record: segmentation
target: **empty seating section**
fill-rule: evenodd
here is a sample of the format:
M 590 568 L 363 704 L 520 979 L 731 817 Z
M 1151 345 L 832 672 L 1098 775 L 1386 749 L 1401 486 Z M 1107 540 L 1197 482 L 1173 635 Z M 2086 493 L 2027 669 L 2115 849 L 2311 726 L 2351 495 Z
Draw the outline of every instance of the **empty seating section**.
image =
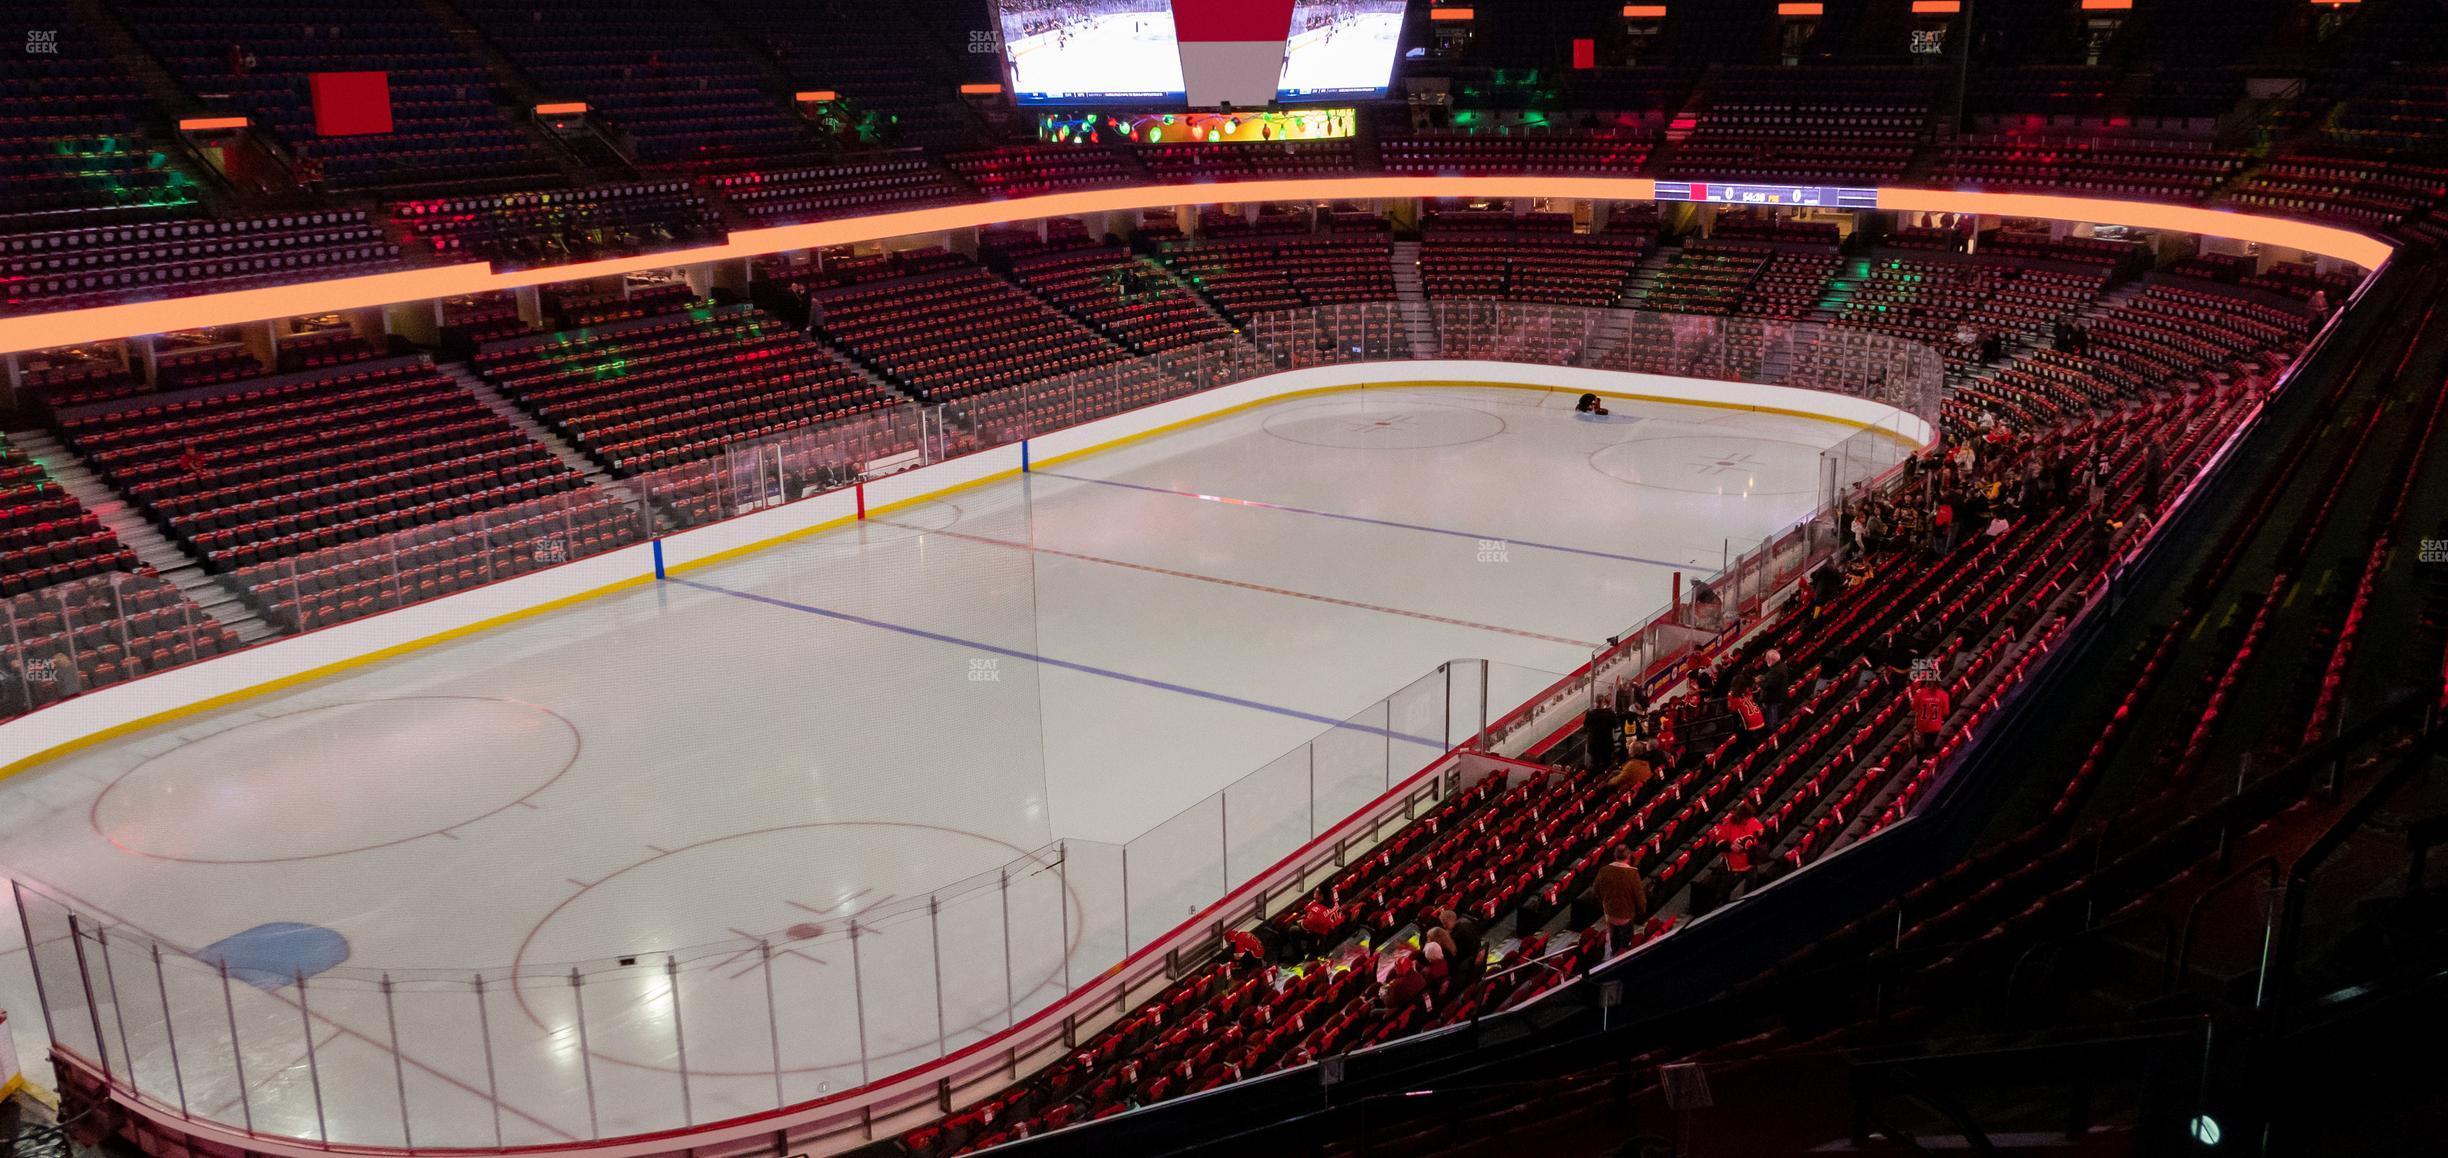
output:
M 242 5 L 178 6 L 124 4 L 128 22 L 189 90 L 202 96 L 216 112 L 241 113 L 279 138 L 297 157 L 312 157 L 328 186 L 339 191 L 419 186 L 466 188 L 501 181 L 532 181 L 551 175 L 554 167 L 493 103 L 494 79 L 482 62 L 455 45 L 446 29 L 419 6 L 353 3 L 349 0 L 252 0 Z M 393 130 L 383 135 L 319 137 L 310 90 L 311 73 L 373 71 L 387 72 Z
M 809 313 L 812 295 L 825 289 L 920 273 L 968 267 L 973 263 L 964 255 L 940 248 L 885 252 L 860 255 L 844 250 L 829 250 L 811 259 L 794 261 L 778 256 L 758 260 L 755 277 L 781 313 L 804 316 Z
M 818 329 L 853 357 L 933 401 L 950 401 L 1117 362 L 1127 357 L 1124 348 L 1000 277 L 967 265 L 934 272 L 819 290 L 809 296 Z
M 2427 66 L 2405 65 L 2395 74 L 2379 79 L 2337 109 L 2326 128 L 2327 137 L 2340 144 L 2364 148 L 2436 153 L 2437 143 L 2448 134 L 2448 67 L 2435 64 Z
M 2310 316 L 2222 290 L 2170 281 L 2153 285 L 2088 312 L 2081 323 L 2082 343 L 2078 351 L 2048 348 L 2031 351 L 1978 378 L 1960 381 L 1946 408 L 1949 427 L 1966 428 L 1980 410 L 2021 429 L 2044 427 L 2089 414 L 2093 409 L 2142 397 L 2151 389 L 2214 389 L 2248 378 L 2273 376 L 2299 353 L 2313 326 Z
M 495 291 L 446 299 L 439 303 L 440 318 L 439 336 L 444 347 L 464 354 L 484 342 L 540 331 L 542 327 L 523 318 L 515 295 L 507 291 Z
M 961 200 L 974 196 L 963 184 L 929 158 L 916 154 L 891 154 L 825 165 L 730 173 L 709 178 L 707 183 L 736 208 L 766 224 L 786 224 Z
M 1080 145 L 1021 145 L 982 151 L 951 154 L 946 160 L 955 173 L 989 196 L 1004 197 L 1026 196 L 1063 189 L 1121 185 L 1146 180 L 1146 174 L 1123 149 Z
M 1025 256 L 1012 262 L 1012 275 L 1018 282 L 1133 349 L 1144 352 L 1233 337 L 1233 328 L 1161 267 L 1116 246 L 1097 245 Z
M 873 114 L 884 122 L 876 128 L 885 143 L 953 149 L 975 144 L 984 134 L 980 120 L 964 106 L 957 90 L 962 78 L 944 70 L 944 51 L 900 4 L 870 0 L 805 0 L 780 4 L 759 0 L 717 0 L 716 9 L 756 41 L 803 90 L 831 90 L 858 114 Z
M 2257 273 L 2242 269 L 2233 280 L 2239 285 L 2280 294 L 2308 302 L 2318 294 L 2332 305 L 2346 301 L 2359 280 L 2354 274 L 2344 271 L 2322 272 L 2312 265 L 2288 262 L 2274 262 L 2268 269 Z
M 138 560 L 100 520 L 55 481 L 40 464 L 0 436 L 0 594 L 13 595 L 105 572 L 133 569 Z
M 2211 148 L 2208 141 L 2156 140 L 2120 137 L 1999 134 L 1963 138 L 1943 148 L 1930 178 L 1932 184 L 1964 188 L 2055 191 L 2157 200 L 2203 200 L 2242 169 L 2243 154 Z
M 399 264 L 399 249 L 361 209 L 333 209 L 236 218 L 196 219 L 92 227 L 0 237 L 0 312 L 67 309 L 125 299 L 205 293 L 263 284 L 317 280 L 393 268 Z
M 1314 216 L 1306 205 L 1262 204 L 1252 207 L 1207 207 L 1199 209 L 1197 230 L 1200 236 L 1213 239 L 1260 236 L 1287 236 L 1308 234 L 1313 231 Z
M 819 149 L 815 137 L 785 112 L 775 97 L 760 89 L 757 69 L 704 20 L 677 19 L 666 0 L 462 0 L 461 6 L 487 37 L 551 99 L 582 100 L 629 138 L 639 161 L 677 165 L 745 157 L 786 158 L 809 155 Z
M 1396 297 L 1391 268 L 1391 244 L 1384 237 L 1343 236 L 1168 242 L 1160 250 L 1167 265 L 1223 308 L 1242 320 L 1258 312 L 1323 304 L 1389 300 Z
M 1842 230 L 1837 222 L 1826 220 L 1804 220 L 1777 214 L 1763 214 L 1740 210 L 1726 209 L 1719 211 L 1708 232 L 1710 237 L 1731 240 L 1761 241 L 1822 246 L 1832 249 L 1842 241 Z
M 306 553 L 577 490 L 584 480 L 419 355 L 327 371 L 194 390 L 149 401 L 63 415 L 57 424 L 70 445 L 177 541 L 220 570 L 235 572 L 261 596 L 291 573 L 278 562 Z
M 1893 181 L 1904 173 L 1927 132 L 1933 91 L 1930 73 L 1911 69 L 1826 69 L 1812 71 L 1731 69 L 1721 74 L 1692 134 L 1679 145 L 1667 169 L 1671 175 L 1711 179 L 1834 179 L 1868 184 Z
M 237 649 L 241 645 L 234 632 L 196 606 L 171 582 L 149 572 L 121 572 L 95 575 L 25 592 L 0 591 L 0 719 L 7 719 L 75 695 Z
M 265 368 L 261 357 L 229 333 L 221 331 L 193 331 L 165 336 L 157 341 L 153 359 L 154 387 L 161 391 L 231 382 L 260 375 Z
M 596 187 L 577 190 L 547 190 L 399 202 L 390 207 L 391 216 L 440 257 L 458 260 L 482 259 L 505 269 L 556 264 L 717 243 L 726 236 L 718 214 L 686 182 L 662 181 Z
M 1357 162 L 1351 142 L 1343 140 L 1262 143 L 1227 143 L 1140 145 L 1133 150 L 1140 163 L 1158 180 L 1176 182 L 1253 180 L 1290 177 L 1344 175 L 1356 170 Z
M 125 355 L 118 350 L 75 348 L 40 352 L 29 355 L 20 380 L 18 397 L 37 411 L 131 397 L 146 391 L 146 387 L 126 364 Z
M 1818 317 L 1832 277 L 1838 270 L 1842 261 L 1832 249 L 1786 249 L 1775 250 L 1746 291 L 1735 311 L 1738 315 L 1788 320 L 1810 320 Z
M 2106 115 L 2123 76 L 2113 69 L 2078 66 L 2027 66 L 2019 68 L 1982 69 L 1969 75 L 1965 103 L 1968 112 L 1981 123 L 2004 122 L 2011 124 L 2042 123 Z
M 1660 312 L 1720 315 L 1732 314 L 1744 293 L 1762 271 L 1776 251 L 1769 246 L 1751 243 L 1698 240 L 1685 245 L 1642 293 L 1636 304 L 1639 308 Z
M 1982 235 L 1979 244 L 1981 253 L 2011 258 L 2026 258 L 2098 266 L 2117 276 L 2129 275 L 2148 268 L 2153 256 L 2149 241 L 2092 236 L 2051 236 L 2043 229 L 2028 231 L 2017 228 L 1999 228 Z
M 2160 283 L 2087 324 L 2088 344 L 2097 356 L 2168 384 L 2201 381 L 2201 375 L 2235 372 L 2275 372 L 2292 359 L 2310 333 L 2310 321 L 2301 313 L 2211 290 Z
M 694 306 L 699 300 L 693 289 L 683 282 L 658 282 L 650 284 L 628 284 L 606 289 L 592 289 L 581 285 L 548 287 L 540 297 L 541 313 L 558 324 L 555 328 L 570 329 L 671 313 Z
M 486 379 L 556 432 L 617 473 L 625 475 L 706 457 L 721 447 L 892 405 L 896 396 L 825 347 L 750 306 L 726 306 L 498 343 L 481 350 L 474 363 Z
M 2448 196 L 2448 165 L 2303 154 L 2293 154 L 2277 159 L 2245 178 L 2226 198 L 2240 205 L 2287 215 L 2333 219 L 2362 226 L 2384 228 L 2400 225 L 2438 207 Z
M 1457 132 L 1390 135 L 1380 141 L 1379 152 L 1384 171 L 1396 174 L 1457 174 L 1537 172 L 1576 172 L 1600 174 L 1632 174 L 1644 172 L 1655 141 L 1653 134 L 1560 131 L 1503 136 Z
M 344 325 L 295 331 L 275 336 L 277 354 L 274 369 L 284 372 L 317 369 L 373 359 L 384 352 L 378 345 Z
M 1569 217 L 1500 214 L 1493 221 L 1471 221 L 1463 214 L 1438 214 L 1429 221 L 1420 250 L 1421 282 L 1429 298 L 1486 297 L 1596 307 L 1614 306 L 1627 289 L 1632 271 L 1646 251 L 1648 238 L 1635 234 L 1575 234 Z
M 194 181 L 163 149 L 149 141 L 132 112 L 140 102 L 134 83 L 78 27 L 67 0 L 11 0 L 12 63 L 0 73 L 0 232 L 162 218 L 179 214 L 195 201 Z M 52 52 L 36 55 L 32 36 L 50 33 Z
M 1903 337 L 1940 350 L 1954 369 L 1972 360 L 1978 342 L 1959 342 L 1957 334 L 1969 317 L 2015 279 L 2016 269 L 2002 264 L 1896 257 L 1851 260 L 1831 279 L 1828 299 L 1838 327 L 1866 330 Z

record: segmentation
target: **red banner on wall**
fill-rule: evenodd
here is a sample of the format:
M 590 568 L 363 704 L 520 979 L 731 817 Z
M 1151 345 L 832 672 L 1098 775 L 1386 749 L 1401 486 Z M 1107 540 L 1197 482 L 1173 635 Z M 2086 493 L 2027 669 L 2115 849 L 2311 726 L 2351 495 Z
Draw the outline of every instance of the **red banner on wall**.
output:
M 363 72 L 321 72 L 310 74 L 310 86 L 316 133 L 321 136 L 384 134 L 394 131 L 387 72 L 367 71 Z

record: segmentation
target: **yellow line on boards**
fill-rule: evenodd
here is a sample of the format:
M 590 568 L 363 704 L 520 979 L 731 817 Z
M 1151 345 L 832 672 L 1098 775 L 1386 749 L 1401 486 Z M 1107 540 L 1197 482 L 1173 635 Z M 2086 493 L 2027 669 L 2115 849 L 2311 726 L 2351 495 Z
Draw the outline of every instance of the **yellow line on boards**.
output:
M 283 676 L 135 718 L 50 747 L 0 767 L 1 780 L 69 754 L 136 732 L 499 628 L 653 582 L 652 574 L 642 574 Z M 1497 381 L 1430 379 L 1346 384 L 1306 388 L 1246 401 L 1044 459 L 1031 465 L 1048 466 L 1075 461 L 1270 405 L 1333 394 L 1393 389 L 1497 388 L 1545 393 L 1581 393 L 1570 388 Z M 1784 408 L 1616 391 L 1586 391 L 1611 399 L 1779 414 L 1878 432 L 1910 446 L 1919 446 L 1907 436 L 1877 424 Z M 840 516 L 667 567 L 666 574 L 686 573 L 737 560 L 781 544 L 856 524 L 858 515 Z M 893 513 L 959 493 L 1020 477 L 1020 469 L 1008 468 L 869 509 L 868 517 Z

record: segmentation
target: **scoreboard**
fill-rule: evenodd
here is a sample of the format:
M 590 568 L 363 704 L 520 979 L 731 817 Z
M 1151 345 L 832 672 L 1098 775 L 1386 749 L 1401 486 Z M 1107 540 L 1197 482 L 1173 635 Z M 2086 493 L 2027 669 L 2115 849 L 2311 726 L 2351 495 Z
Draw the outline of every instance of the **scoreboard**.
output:
M 1656 183 L 1655 198 L 1660 201 L 1680 201 L 1738 205 L 1818 207 L 1848 209 L 1873 209 L 1877 207 L 1877 190 L 1868 188 L 1829 187 L 1702 182 L 1676 182 L 1662 180 Z

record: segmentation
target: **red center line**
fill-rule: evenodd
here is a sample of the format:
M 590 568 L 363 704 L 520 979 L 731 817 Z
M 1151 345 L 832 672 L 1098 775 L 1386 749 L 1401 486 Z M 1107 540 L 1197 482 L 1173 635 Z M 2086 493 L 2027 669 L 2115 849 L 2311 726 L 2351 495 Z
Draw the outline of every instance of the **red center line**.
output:
M 1584 651 L 1594 650 L 1596 643 L 1484 623 L 1213 576 L 954 531 L 929 529 L 880 519 L 868 521 L 918 532 L 1149 573 L 1421 620 L 1564 645 Z

